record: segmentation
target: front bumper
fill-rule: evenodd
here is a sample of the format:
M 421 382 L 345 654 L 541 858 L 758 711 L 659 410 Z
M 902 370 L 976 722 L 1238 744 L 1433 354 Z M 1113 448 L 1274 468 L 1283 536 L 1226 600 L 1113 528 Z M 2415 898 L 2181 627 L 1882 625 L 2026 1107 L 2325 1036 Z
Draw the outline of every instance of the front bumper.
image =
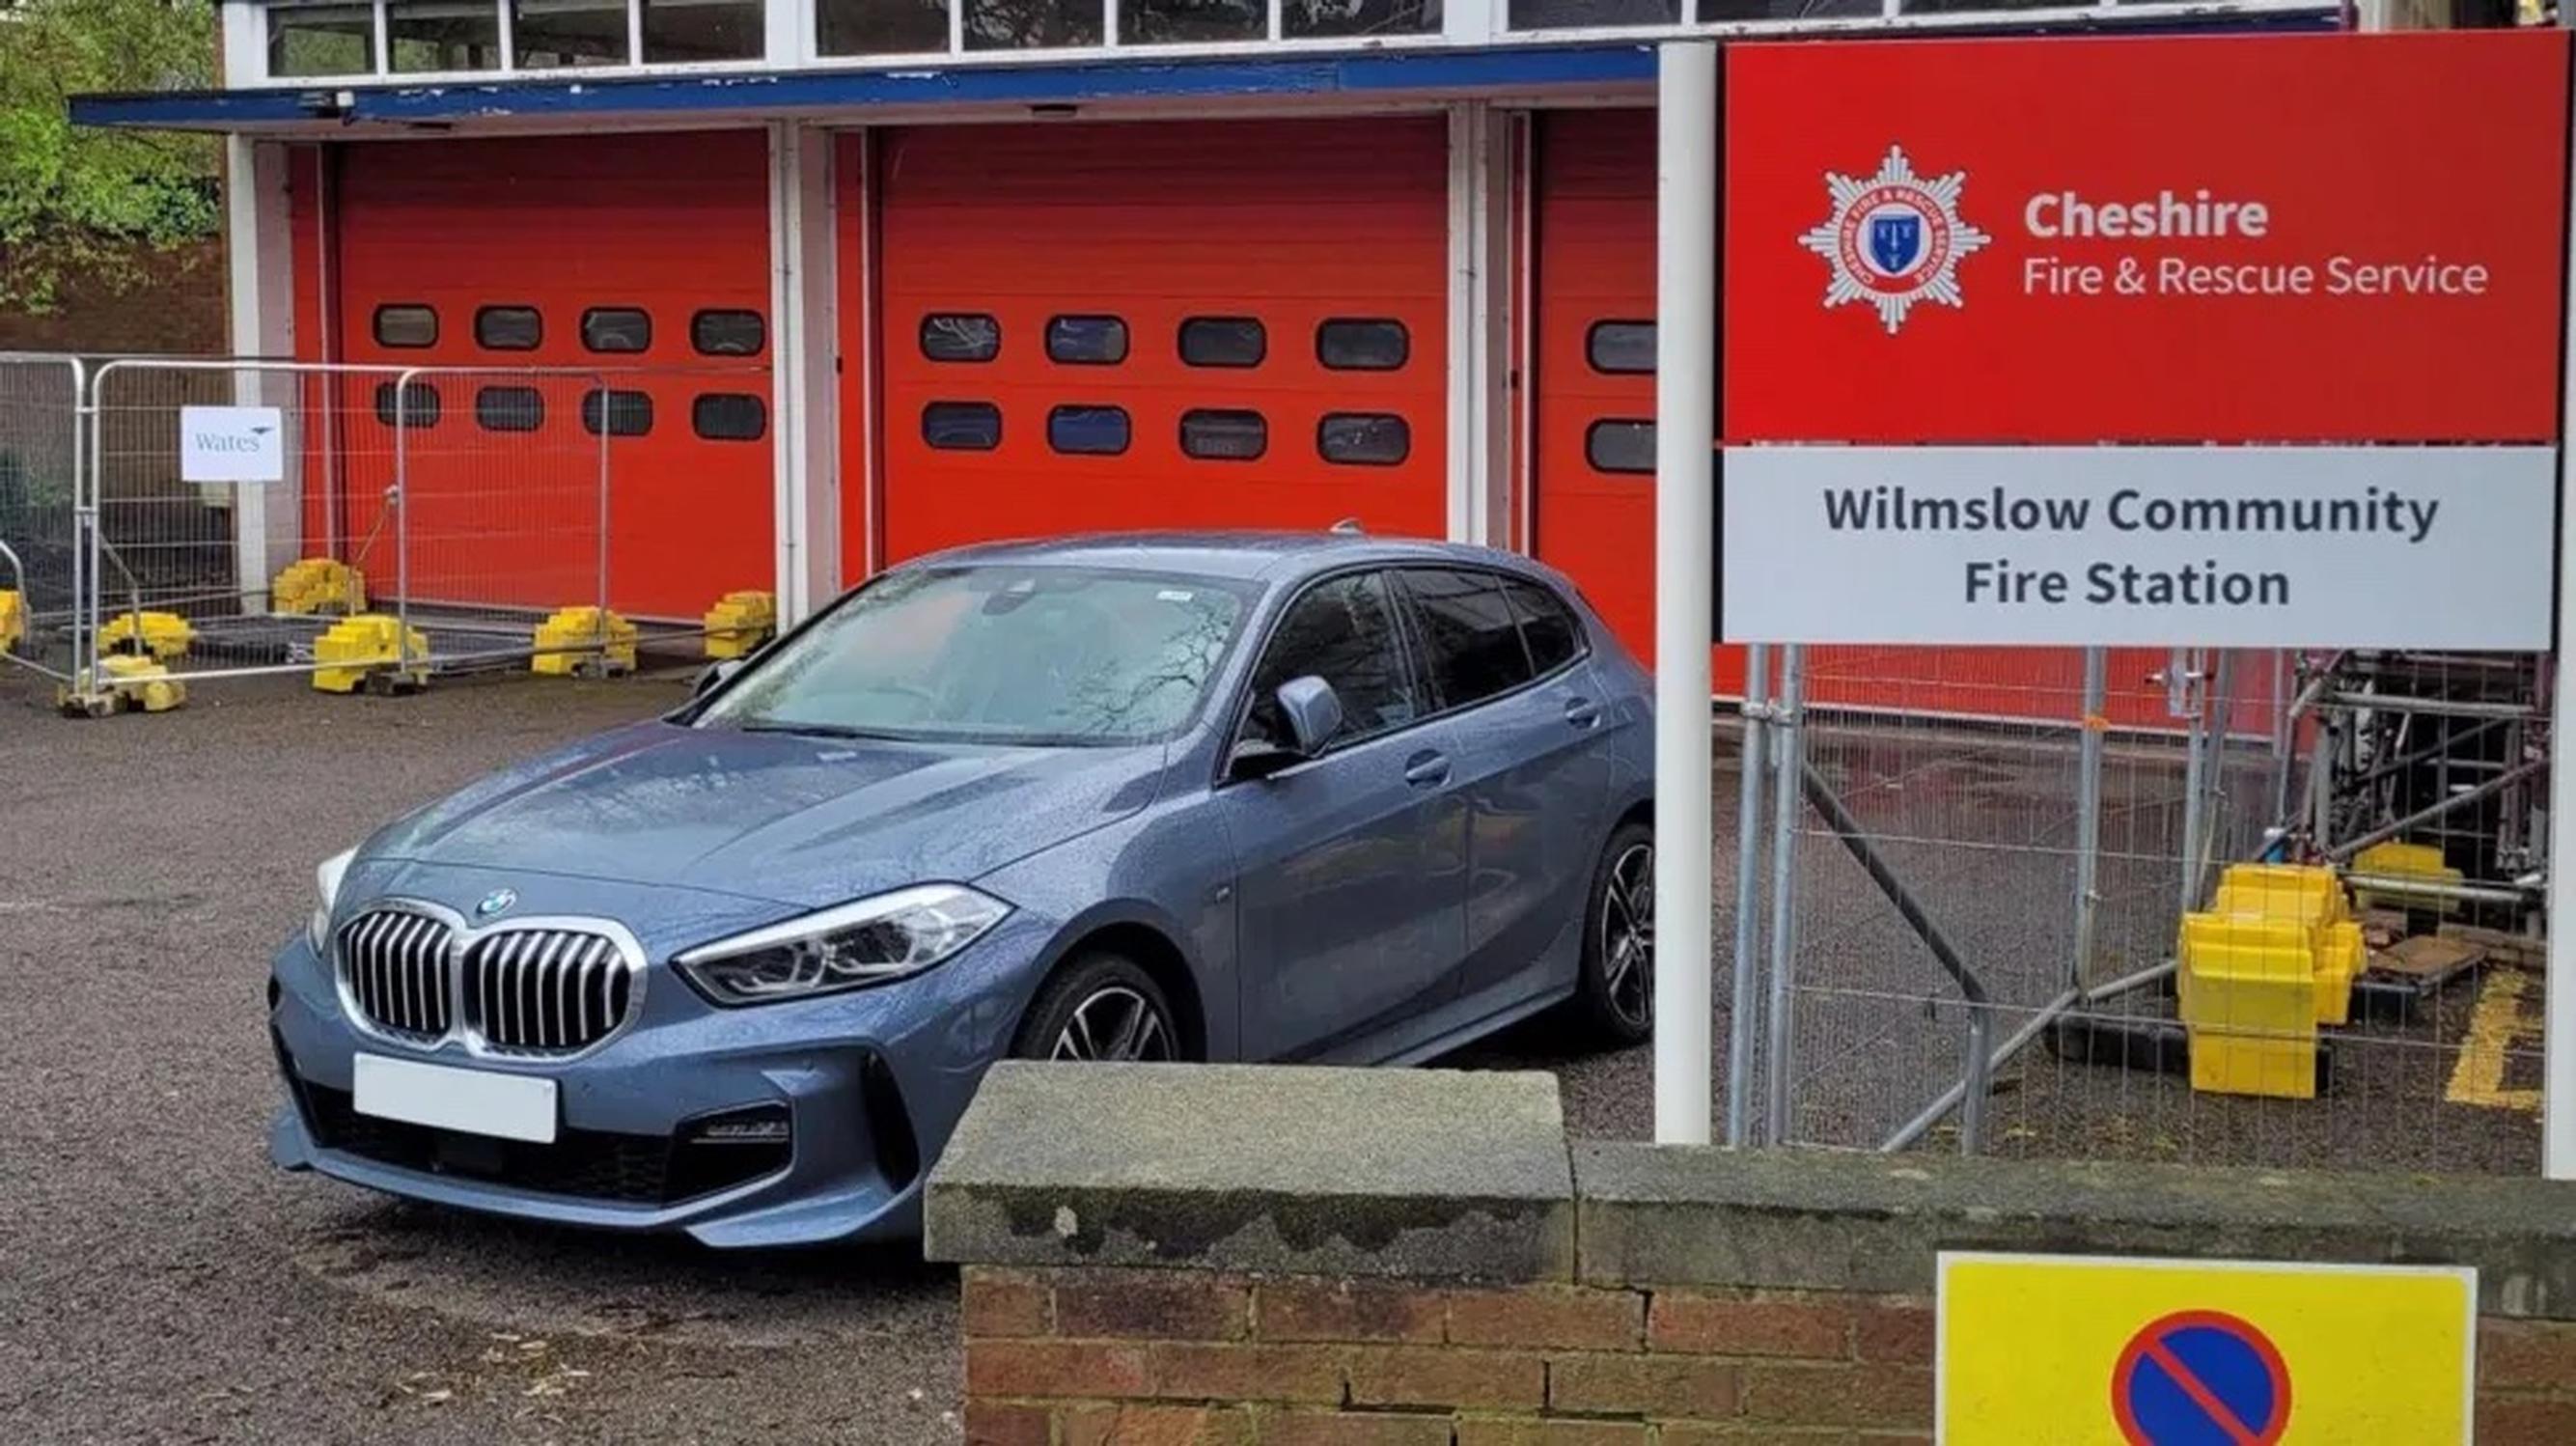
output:
M 364 1035 L 345 1015 L 329 969 L 300 934 L 275 956 L 271 1032 L 289 1099 L 270 1132 L 273 1161 L 401 1196 L 500 1215 L 616 1230 L 683 1232 L 710 1246 L 743 1247 L 910 1238 L 919 1232 L 920 1184 L 989 1062 L 1005 1052 L 1044 941 L 1043 924 L 1015 915 L 952 961 L 894 986 L 737 1010 L 714 1008 L 658 960 L 635 1024 L 590 1054 L 557 1062 L 469 1058 L 459 1045 L 414 1049 Z M 358 1053 L 548 1077 L 558 1081 L 559 1137 L 550 1145 L 509 1142 L 356 1115 L 349 1103 Z M 733 1124 L 785 1117 L 789 1140 L 700 1140 L 695 1128 L 715 1116 Z

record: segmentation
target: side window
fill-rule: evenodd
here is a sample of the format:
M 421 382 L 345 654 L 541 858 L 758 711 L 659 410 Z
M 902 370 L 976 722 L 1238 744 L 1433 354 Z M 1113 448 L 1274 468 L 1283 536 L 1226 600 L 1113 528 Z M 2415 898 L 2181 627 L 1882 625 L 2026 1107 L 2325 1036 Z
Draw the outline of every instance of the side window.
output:
M 473 320 L 477 346 L 490 350 L 533 350 L 542 343 L 542 319 L 538 309 L 526 306 L 486 306 L 478 309 Z
M 1582 632 L 1574 616 L 1556 595 L 1544 587 L 1517 579 L 1506 579 L 1503 585 L 1521 629 L 1535 672 L 1543 676 L 1579 656 L 1583 649 Z
M 584 348 L 594 353 L 642 353 L 651 346 L 652 327 L 650 314 L 640 308 L 622 307 L 605 307 L 586 310 L 581 317 L 580 330 Z
M 1343 728 L 1332 741 L 1336 746 L 1397 728 L 1421 716 L 1424 711 L 1407 670 L 1396 627 L 1388 582 L 1383 574 L 1365 573 L 1329 579 L 1311 588 L 1294 601 L 1275 626 L 1253 681 L 1254 697 L 1248 729 L 1251 736 L 1284 739 L 1287 727 L 1274 698 L 1278 688 L 1288 681 L 1313 674 L 1334 687 L 1344 712 Z
M 1495 576 L 1476 572 L 1409 568 L 1401 574 L 1421 627 L 1426 662 L 1436 695 L 1444 707 L 1466 706 L 1514 688 L 1532 679 L 1532 665 L 1511 606 Z
M 437 313 L 432 307 L 422 304 L 388 304 L 378 306 L 372 314 L 371 331 L 377 346 L 396 349 L 417 349 L 431 347 L 438 341 L 439 327 Z

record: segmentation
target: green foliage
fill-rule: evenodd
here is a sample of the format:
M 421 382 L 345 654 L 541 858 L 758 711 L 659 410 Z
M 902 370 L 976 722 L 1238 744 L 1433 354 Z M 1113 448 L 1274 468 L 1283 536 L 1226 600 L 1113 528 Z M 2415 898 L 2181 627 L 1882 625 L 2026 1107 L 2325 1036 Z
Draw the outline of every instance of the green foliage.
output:
M 122 264 L 139 246 L 167 250 L 214 235 L 219 217 L 215 178 L 218 143 L 211 137 L 72 127 L 67 99 L 80 93 L 203 87 L 212 83 L 215 53 L 214 9 L 209 0 L 26 0 L 15 9 L 0 9 L 0 309 L 49 310 L 64 283 L 78 279 L 115 287 L 125 281 Z

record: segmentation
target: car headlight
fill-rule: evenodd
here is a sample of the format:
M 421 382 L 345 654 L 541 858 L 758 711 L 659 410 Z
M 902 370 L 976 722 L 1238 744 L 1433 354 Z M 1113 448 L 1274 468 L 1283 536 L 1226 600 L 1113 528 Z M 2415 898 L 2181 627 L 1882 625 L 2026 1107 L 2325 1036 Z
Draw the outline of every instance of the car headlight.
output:
M 911 887 L 792 919 L 690 949 L 674 960 L 681 972 L 714 1002 L 723 1005 L 756 1004 L 884 983 L 918 973 L 958 953 L 1008 915 L 1009 905 L 962 885 L 936 884 Z
M 349 849 L 325 859 L 316 868 L 318 901 L 308 925 L 308 939 L 317 954 L 326 954 L 336 897 L 345 874 L 357 850 Z

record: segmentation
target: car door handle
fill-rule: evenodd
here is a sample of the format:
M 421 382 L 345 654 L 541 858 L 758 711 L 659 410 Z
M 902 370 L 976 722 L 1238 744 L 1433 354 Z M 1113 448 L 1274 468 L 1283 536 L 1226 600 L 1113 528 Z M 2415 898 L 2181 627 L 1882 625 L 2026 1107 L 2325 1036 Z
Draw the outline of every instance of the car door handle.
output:
M 1599 721 L 1601 714 L 1600 706 L 1591 699 L 1583 697 L 1568 698 L 1564 706 L 1564 715 L 1568 723 L 1579 729 L 1589 729 Z
M 1448 780 L 1452 765 L 1446 755 L 1433 751 L 1418 752 L 1407 760 L 1403 775 L 1409 784 L 1423 787 L 1436 786 Z

